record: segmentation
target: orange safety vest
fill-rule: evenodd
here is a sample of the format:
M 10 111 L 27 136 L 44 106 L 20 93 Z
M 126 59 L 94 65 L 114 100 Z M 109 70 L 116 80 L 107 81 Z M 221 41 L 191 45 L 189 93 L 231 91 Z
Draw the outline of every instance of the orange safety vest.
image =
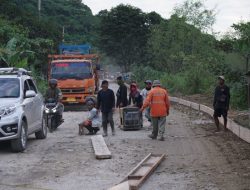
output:
M 170 104 L 168 94 L 166 90 L 160 87 L 154 87 L 149 93 L 145 101 L 144 102 L 142 109 L 144 110 L 146 107 L 150 107 L 150 113 L 151 117 L 163 117 L 168 115 L 169 113 Z

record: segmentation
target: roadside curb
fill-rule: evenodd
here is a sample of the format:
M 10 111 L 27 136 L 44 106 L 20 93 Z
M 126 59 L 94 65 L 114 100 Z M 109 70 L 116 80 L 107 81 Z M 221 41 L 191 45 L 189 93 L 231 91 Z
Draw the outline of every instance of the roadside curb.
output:
M 170 97 L 170 101 L 190 108 L 195 110 L 200 111 L 207 114 L 212 117 L 213 117 L 214 110 L 211 108 L 207 106 L 193 102 L 185 100 L 180 98 L 174 97 Z M 227 128 L 240 138 L 245 141 L 249 143 L 250 143 L 250 129 L 243 127 L 240 125 L 234 122 L 232 119 L 228 118 Z M 220 123 L 223 124 L 223 117 L 219 118 Z

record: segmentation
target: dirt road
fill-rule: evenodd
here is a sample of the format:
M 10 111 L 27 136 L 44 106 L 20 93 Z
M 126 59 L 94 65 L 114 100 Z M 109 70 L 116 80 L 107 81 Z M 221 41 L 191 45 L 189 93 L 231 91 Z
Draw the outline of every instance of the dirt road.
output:
M 92 147 L 89 136 L 78 136 L 77 123 L 87 116 L 85 112 L 64 112 L 65 122 L 55 133 L 49 134 L 47 140 L 35 140 L 33 136 L 29 139 L 27 152 L 15 154 L 10 152 L 10 148 L 8 143 L 0 143 L 0 190 L 7 190 L 96 190 L 108 189 L 117 183 L 142 159 L 150 152 L 157 153 L 165 153 L 167 156 L 164 162 L 158 167 L 156 171 L 141 188 L 143 190 L 173 190 L 200 189 L 215 190 L 219 189 L 232 190 L 245 190 L 250 189 L 250 145 L 242 141 L 229 132 L 214 133 L 214 127 L 212 120 L 203 115 L 175 106 L 167 120 L 166 141 L 162 142 L 155 140 L 151 140 L 147 136 L 150 132 L 145 128 L 139 131 L 128 131 L 124 132 L 117 128 L 117 132 L 116 136 L 108 136 L 105 140 L 113 156 L 111 160 L 96 160 L 94 156 Z M 116 125 L 118 123 L 118 112 L 115 116 Z M 112 88 L 117 88 L 113 84 Z

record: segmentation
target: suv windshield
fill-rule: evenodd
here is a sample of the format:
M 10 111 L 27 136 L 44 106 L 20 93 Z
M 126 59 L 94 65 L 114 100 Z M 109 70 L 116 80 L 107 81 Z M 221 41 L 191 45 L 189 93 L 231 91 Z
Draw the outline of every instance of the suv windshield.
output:
M 84 79 L 92 77 L 91 67 L 89 62 L 62 62 L 60 63 L 56 63 L 52 64 L 51 73 L 52 76 L 50 77 L 57 79 Z
M 0 98 L 18 98 L 20 95 L 20 84 L 19 79 L 13 78 L 0 78 Z

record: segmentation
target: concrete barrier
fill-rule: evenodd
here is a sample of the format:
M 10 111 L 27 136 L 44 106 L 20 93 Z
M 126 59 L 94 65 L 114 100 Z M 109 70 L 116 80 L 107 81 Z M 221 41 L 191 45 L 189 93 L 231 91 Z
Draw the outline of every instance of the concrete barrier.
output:
M 229 123 L 231 130 L 233 133 L 240 137 L 240 129 L 242 127 L 233 121 L 230 123 Z M 248 142 L 250 143 L 250 138 Z M 250 134 L 250 130 L 248 130 L 249 132 Z
M 192 102 L 191 102 L 190 106 L 192 109 L 200 111 L 200 104 Z
M 249 138 L 250 140 L 250 131 L 249 133 L 250 130 L 241 126 L 240 127 L 240 138 L 244 140 L 245 141 L 249 142 L 250 144 Z
M 211 108 L 207 106 L 193 102 L 188 101 L 180 98 L 174 97 L 170 97 L 170 101 L 175 103 L 179 103 L 181 105 L 185 105 L 183 106 L 189 107 L 192 109 L 201 111 L 213 117 L 214 110 Z M 236 135 L 245 141 L 249 143 L 250 143 L 250 129 L 243 127 L 236 123 L 231 119 L 228 119 L 227 128 L 231 131 Z M 220 117 L 219 120 L 222 125 L 223 125 L 224 122 L 222 117 Z
M 229 119 L 228 120 L 227 128 L 231 131 L 233 130 L 233 120 Z
M 175 97 L 170 97 L 170 101 L 174 103 L 179 103 L 179 98 Z
M 186 100 L 180 99 L 179 100 L 179 104 L 189 107 L 191 106 L 191 102 Z
M 200 104 L 200 111 L 204 112 L 205 113 L 206 113 L 212 117 L 213 117 L 214 111 L 213 109 L 207 106 Z

